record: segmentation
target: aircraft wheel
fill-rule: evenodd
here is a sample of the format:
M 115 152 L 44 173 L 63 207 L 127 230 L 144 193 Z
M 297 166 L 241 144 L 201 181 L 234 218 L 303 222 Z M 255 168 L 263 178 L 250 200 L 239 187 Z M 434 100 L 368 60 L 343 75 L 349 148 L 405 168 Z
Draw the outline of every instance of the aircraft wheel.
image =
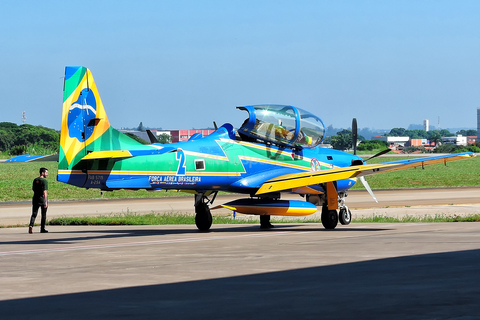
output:
M 195 207 L 195 213 L 196 211 L 195 219 L 195 223 L 197 227 L 200 231 L 208 231 L 210 228 L 212 224 L 212 216 L 209 208 L 207 204 L 202 204 Z
M 322 223 L 322 224 L 325 228 L 326 229 L 333 230 L 337 226 L 339 218 L 336 210 L 328 210 L 328 209 L 325 205 L 322 209 L 321 219 Z
M 347 225 L 351 223 L 352 217 L 350 209 L 347 207 L 344 208 L 340 209 L 339 214 L 339 220 L 342 225 Z

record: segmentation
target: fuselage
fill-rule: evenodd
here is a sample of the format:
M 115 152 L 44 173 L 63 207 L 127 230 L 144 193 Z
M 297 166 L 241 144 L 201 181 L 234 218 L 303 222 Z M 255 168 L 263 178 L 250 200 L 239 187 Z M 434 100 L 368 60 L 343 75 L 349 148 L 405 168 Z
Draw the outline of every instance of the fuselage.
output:
M 318 147 L 310 148 L 287 148 L 269 144 L 241 140 L 230 124 L 226 124 L 210 135 L 205 137 L 166 145 L 157 144 L 148 146 L 160 149 L 168 146 L 175 151 L 156 155 L 144 155 L 121 159 L 110 159 L 80 162 L 74 170 L 59 170 L 58 181 L 86 188 L 97 188 L 105 190 L 126 189 L 167 189 L 204 191 L 211 190 L 253 194 L 266 180 L 285 174 L 330 169 L 334 167 L 343 167 L 352 165 L 352 160 L 362 160 L 357 156 L 336 150 Z M 340 193 L 355 185 L 355 178 L 337 181 L 337 188 Z M 321 192 L 321 186 L 310 186 Z M 297 193 L 309 193 L 296 190 Z

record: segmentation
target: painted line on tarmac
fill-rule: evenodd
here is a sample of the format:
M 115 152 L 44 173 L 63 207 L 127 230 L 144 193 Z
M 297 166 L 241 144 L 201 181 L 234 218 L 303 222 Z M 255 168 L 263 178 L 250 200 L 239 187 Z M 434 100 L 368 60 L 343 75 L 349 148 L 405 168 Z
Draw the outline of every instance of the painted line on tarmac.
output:
M 219 236 L 204 238 L 185 238 L 166 240 L 147 241 L 139 242 L 131 242 L 115 244 L 93 245 L 63 247 L 40 249 L 9 251 L 0 252 L 0 256 L 19 255 L 33 254 L 55 252 L 60 252 L 82 250 L 88 250 L 110 248 L 116 248 L 138 246 L 157 245 L 190 242 L 196 242 L 220 240 L 240 238 L 255 238 L 288 235 L 296 235 L 310 233 L 314 231 L 279 231 L 275 232 L 270 232 L 262 234 L 252 234 L 229 236 Z

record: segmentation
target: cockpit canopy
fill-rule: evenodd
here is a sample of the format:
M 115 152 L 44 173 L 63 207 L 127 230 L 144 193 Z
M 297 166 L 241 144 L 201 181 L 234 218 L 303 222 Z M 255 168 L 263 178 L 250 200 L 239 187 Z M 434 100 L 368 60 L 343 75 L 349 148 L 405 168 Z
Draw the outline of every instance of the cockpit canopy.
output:
M 239 133 L 267 142 L 290 147 L 302 147 L 311 148 L 316 146 L 322 142 L 325 134 L 325 127 L 321 119 L 314 115 L 304 110 L 292 106 L 280 105 L 255 105 L 251 106 L 236 107 L 241 110 L 245 110 L 249 112 L 249 117 L 240 128 Z

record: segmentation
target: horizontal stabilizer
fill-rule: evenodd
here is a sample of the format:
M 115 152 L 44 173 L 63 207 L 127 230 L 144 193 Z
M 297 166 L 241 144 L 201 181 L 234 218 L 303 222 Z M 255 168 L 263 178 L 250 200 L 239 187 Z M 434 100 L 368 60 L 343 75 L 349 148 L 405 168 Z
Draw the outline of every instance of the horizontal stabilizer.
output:
M 28 154 L 26 155 L 22 155 L 11 158 L 5 161 L 5 163 L 18 162 L 41 162 L 54 161 L 58 162 L 59 156 L 58 154 L 46 155 L 32 156 Z
M 109 159 L 122 159 L 132 157 L 132 155 L 129 151 L 125 150 L 117 150 L 113 151 L 95 151 L 88 154 L 81 159 L 84 160 L 90 160 Z

